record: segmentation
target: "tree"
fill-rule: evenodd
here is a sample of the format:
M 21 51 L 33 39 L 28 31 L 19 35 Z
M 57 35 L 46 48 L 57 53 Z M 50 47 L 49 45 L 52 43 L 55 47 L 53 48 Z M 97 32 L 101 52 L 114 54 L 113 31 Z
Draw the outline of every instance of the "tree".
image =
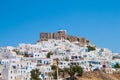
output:
M 24 57 L 29 57 L 29 54 L 25 52 L 24 55 Z
M 83 72 L 83 68 L 79 66 L 72 66 L 71 64 L 70 68 L 64 68 L 64 71 L 69 74 L 70 78 L 70 80 L 74 80 L 75 79 L 74 75 L 77 73 L 78 76 L 82 76 Z
M 30 80 L 41 80 L 39 77 L 39 75 L 42 73 L 38 70 L 40 69 L 34 69 L 29 73 L 31 73 L 31 77 Z
M 46 57 L 49 58 L 50 58 L 51 54 L 52 55 L 54 54 L 52 52 L 48 52 Z
M 90 70 L 91 70 L 93 66 L 91 65 L 93 64 L 89 64 Z
M 51 65 L 51 69 L 53 70 L 56 70 L 56 65 Z
M 52 76 L 53 74 L 53 79 L 57 79 L 57 72 L 58 71 L 54 70 Z
M 21 52 L 16 49 L 13 49 L 13 53 L 14 51 L 18 56 L 20 53 Z
M 80 66 L 75 66 L 76 70 L 78 76 L 82 76 L 83 72 L 83 68 Z
M 88 52 L 96 50 L 95 49 L 95 47 L 89 46 L 87 46 L 88 50 Z
M 114 66 L 114 68 L 120 68 L 120 64 L 118 63 L 117 62 Z

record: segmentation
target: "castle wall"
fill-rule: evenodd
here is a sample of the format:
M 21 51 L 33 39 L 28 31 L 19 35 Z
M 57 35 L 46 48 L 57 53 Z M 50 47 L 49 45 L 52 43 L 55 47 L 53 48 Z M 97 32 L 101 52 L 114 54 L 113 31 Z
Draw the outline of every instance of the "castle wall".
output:
M 89 44 L 89 40 L 85 39 L 86 38 L 82 38 L 75 36 L 70 36 L 66 34 L 66 31 L 62 30 L 60 31 L 59 31 L 55 33 L 40 33 L 40 41 L 48 41 L 48 39 L 54 39 L 58 40 L 63 39 L 70 40 L 68 41 L 73 42 L 78 41 L 79 42 L 81 46 L 83 46 L 87 44 Z

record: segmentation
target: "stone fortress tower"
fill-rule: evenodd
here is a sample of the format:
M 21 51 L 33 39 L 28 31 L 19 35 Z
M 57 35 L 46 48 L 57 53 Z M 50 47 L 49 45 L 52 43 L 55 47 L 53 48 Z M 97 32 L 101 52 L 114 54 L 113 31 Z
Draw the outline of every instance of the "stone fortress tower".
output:
M 84 38 L 79 38 L 81 37 L 67 35 L 67 31 L 65 30 L 59 30 L 59 31 L 55 33 L 51 33 L 45 32 L 40 33 L 40 38 L 39 42 L 42 41 L 48 41 L 48 39 L 54 39 L 58 40 L 62 39 L 69 40 L 71 42 L 73 42 L 78 41 L 80 45 L 81 46 L 88 45 L 89 44 L 89 40 L 88 40 Z

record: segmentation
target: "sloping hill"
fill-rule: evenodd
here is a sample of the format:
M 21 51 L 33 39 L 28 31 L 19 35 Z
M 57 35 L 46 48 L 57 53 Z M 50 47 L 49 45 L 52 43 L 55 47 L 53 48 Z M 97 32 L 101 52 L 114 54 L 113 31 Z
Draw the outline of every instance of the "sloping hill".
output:
M 81 77 L 77 77 L 78 80 L 118 80 L 118 79 L 110 75 L 103 73 L 105 72 L 99 71 L 95 71 L 91 72 L 86 72 L 82 74 L 84 75 L 80 78 Z
M 120 80 L 120 72 L 116 73 L 114 73 L 113 76 L 119 80 Z

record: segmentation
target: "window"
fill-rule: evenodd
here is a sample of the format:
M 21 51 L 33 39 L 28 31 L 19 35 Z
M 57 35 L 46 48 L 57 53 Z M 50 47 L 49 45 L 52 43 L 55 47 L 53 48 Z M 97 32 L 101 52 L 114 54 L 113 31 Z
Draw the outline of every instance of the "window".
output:
M 74 59 L 74 56 L 72 56 L 71 59 Z
M 16 69 L 16 66 L 13 66 L 13 69 Z
M 61 62 L 60 64 L 62 65 L 64 63 Z
M 42 63 L 42 61 L 41 60 L 37 60 L 38 63 Z
M 77 59 L 77 56 L 74 57 Z
M 81 56 L 78 57 L 81 58 Z

